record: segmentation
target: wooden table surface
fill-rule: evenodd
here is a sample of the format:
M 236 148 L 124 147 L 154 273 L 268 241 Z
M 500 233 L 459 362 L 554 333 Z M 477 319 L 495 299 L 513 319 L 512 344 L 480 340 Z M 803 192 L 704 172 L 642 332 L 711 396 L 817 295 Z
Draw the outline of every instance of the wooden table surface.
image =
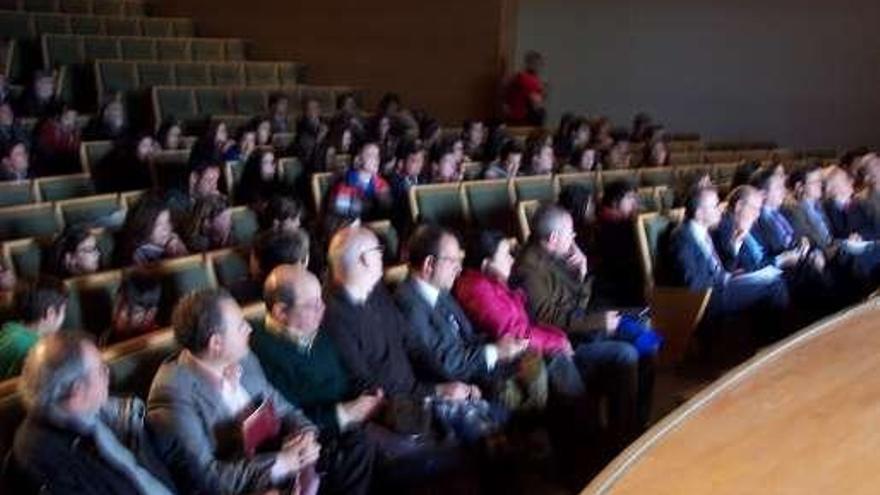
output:
M 718 380 L 658 423 L 620 455 L 585 488 L 584 494 L 837 494 L 880 494 L 880 300 L 875 299 L 817 323 L 764 351 Z

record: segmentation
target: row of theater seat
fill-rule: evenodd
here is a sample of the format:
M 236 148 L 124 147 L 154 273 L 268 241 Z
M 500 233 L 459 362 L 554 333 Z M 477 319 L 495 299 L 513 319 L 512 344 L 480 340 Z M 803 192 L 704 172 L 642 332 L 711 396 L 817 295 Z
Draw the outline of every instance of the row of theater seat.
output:
M 0 11 L 0 33 L 9 38 L 26 39 L 35 39 L 44 34 L 65 34 L 160 37 L 193 37 L 195 32 L 193 20 L 188 18 L 136 17 L 124 17 L 105 15 L 30 13 L 10 11 Z
M 242 61 L 246 59 L 246 45 L 244 40 L 232 38 L 188 38 L 115 36 L 46 34 L 41 37 L 44 67 L 53 68 L 65 65 L 91 62 L 96 60 L 163 61 L 186 61 L 209 62 Z
M 29 12 L 80 14 L 115 16 L 144 16 L 148 13 L 144 0 L 0 0 L 0 9 Z

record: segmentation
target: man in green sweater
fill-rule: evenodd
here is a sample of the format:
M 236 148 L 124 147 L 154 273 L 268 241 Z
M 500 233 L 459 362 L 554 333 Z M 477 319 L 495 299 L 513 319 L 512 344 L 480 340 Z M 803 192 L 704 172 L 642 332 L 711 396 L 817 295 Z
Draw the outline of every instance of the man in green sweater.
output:
M 281 265 L 270 273 L 264 285 L 264 296 L 267 312 L 263 321 L 252 322 L 253 331 L 250 344 L 269 381 L 288 401 L 301 407 L 307 416 L 320 428 L 322 445 L 326 448 L 336 448 L 339 455 L 335 471 L 341 475 L 334 488 L 324 486 L 329 480 L 322 480 L 322 488 L 341 493 L 356 493 L 363 485 L 351 481 L 364 478 L 364 472 L 371 470 L 371 456 L 363 457 L 363 450 L 372 451 L 371 444 L 359 427 L 377 411 L 383 400 L 382 390 L 355 396 L 340 356 L 332 340 L 320 330 L 324 309 L 320 284 L 317 278 L 301 265 Z
M 35 345 L 42 336 L 56 332 L 61 328 L 66 313 L 67 291 L 61 280 L 49 277 L 43 277 L 33 283 L 24 287 L 15 295 L 17 320 L 5 323 L 0 331 L 0 379 L 12 378 L 19 374 L 28 351 Z

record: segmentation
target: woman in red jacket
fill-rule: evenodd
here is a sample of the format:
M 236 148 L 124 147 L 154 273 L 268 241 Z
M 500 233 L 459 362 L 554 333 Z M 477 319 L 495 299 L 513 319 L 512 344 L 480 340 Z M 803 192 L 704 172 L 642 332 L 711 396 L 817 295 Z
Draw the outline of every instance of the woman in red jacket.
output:
M 507 336 L 529 340 L 530 348 L 542 354 L 573 354 L 572 347 L 564 331 L 556 327 L 533 322 L 526 308 L 526 295 L 524 291 L 511 288 L 507 283 L 514 262 L 509 241 L 499 231 L 481 231 L 467 247 L 464 270 L 459 277 L 454 288 L 454 295 L 476 327 L 495 339 Z

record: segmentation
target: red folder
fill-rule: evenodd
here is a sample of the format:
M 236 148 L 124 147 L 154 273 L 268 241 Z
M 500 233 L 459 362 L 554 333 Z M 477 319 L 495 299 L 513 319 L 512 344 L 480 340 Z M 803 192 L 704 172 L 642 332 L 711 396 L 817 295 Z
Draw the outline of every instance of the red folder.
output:
M 271 400 L 267 399 L 252 413 L 242 422 L 242 437 L 245 454 L 249 457 L 253 456 L 261 446 L 277 437 L 281 429 L 281 424 Z

